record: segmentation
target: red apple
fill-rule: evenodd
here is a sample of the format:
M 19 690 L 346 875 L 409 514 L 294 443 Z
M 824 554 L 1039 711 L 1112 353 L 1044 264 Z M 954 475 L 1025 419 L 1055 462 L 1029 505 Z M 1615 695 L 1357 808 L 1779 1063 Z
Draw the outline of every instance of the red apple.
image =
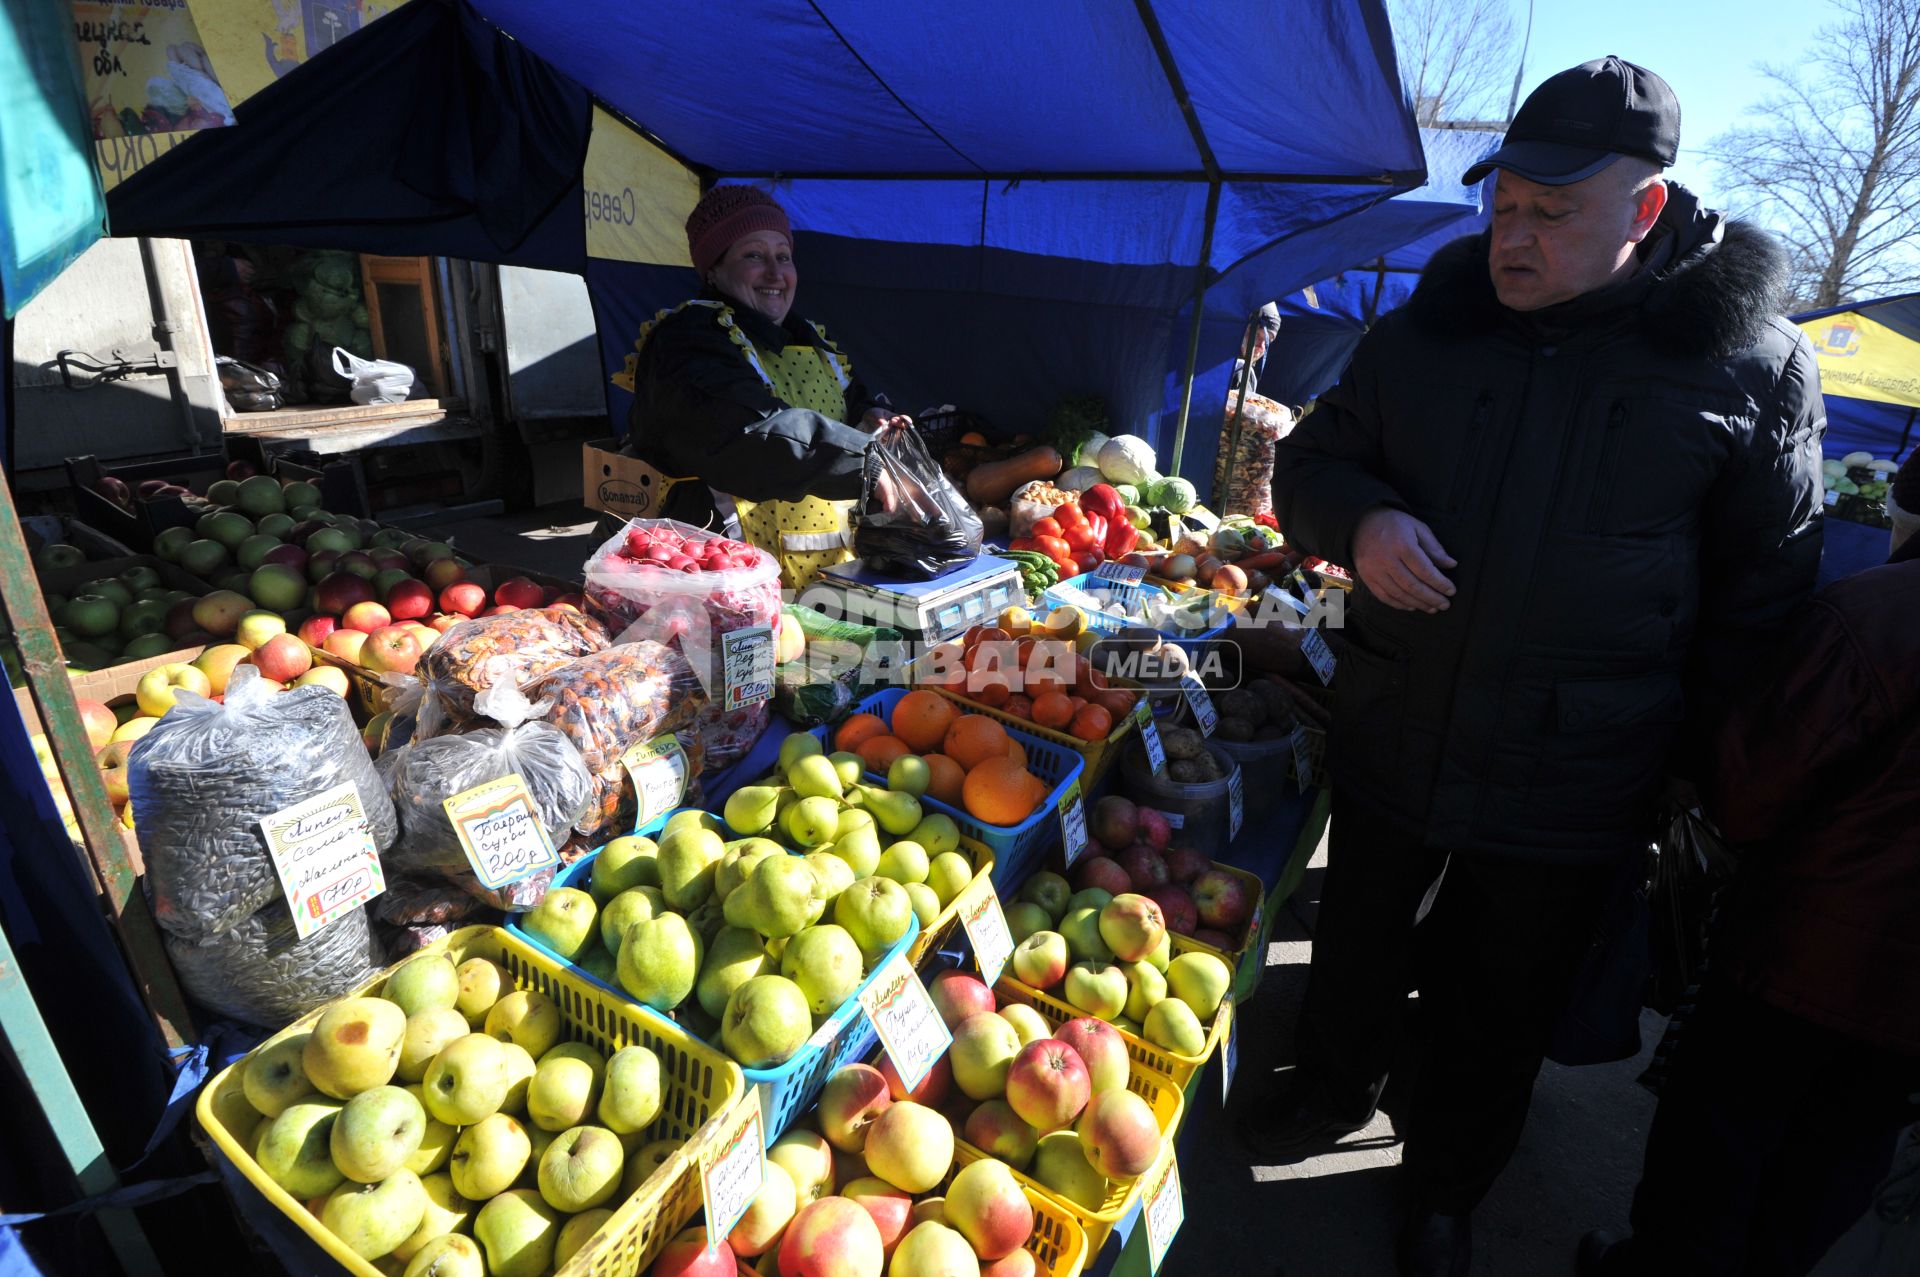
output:
M 1171 840 L 1172 828 L 1165 814 L 1155 809 L 1140 807 L 1137 812 L 1139 823 L 1138 840 L 1145 843 L 1156 851 L 1165 852 Z
M 76 701 L 91 749 L 98 751 L 107 745 L 119 724 L 115 715 L 104 703 L 84 698 Z
M 1236 941 L 1224 932 L 1206 928 L 1198 928 L 1189 937 L 1195 941 L 1226 953 L 1233 953 L 1236 948 Z
M 1090 1165 L 1109 1179 L 1131 1179 L 1143 1174 L 1152 1166 L 1160 1151 L 1162 1136 L 1150 1105 L 1139 1096 L 1123 1088 L 1096 1094 L 1088 1104 L 1077 1125 L 1080 1143 Z
M 163 627 L 168 636 L 177 641 L 200 628 L 199 624 L 194 618 L 194 609 L 198 599 L 183 599 L 173 604 L 168 610 Z
M 243 459 L 237 459 L 229 462 L 225 470 L 225 477 L 235 481 L 240 481 L 254 476 L 259 473 L 256 467 L 250 462 Z
M 976 976 L 955 968 L 940 972 L 929 985 L 928 993 L 949 1030 L 975 1014 L 995 1012 L 997 1004 L 991 989 Z
M 317 614 L 307 618 L 297 629 L 297 636 L 312 647 L 323 647 L 328 637 L 339 628 L 338 619 L 332 616 L 321 614 Z
M 253 651 L 252 662 L 267 679 L 284 684 L 290 682 L 308 671 L 312 666 L 311 651 L 305 642 L 296 636 L 282 633 L 272 638 Z
M 538 584 L 523 576 L 516 576 L 501 582 L 495 587 L 493 594 L 495 602 L 522 609 L 539 608 L 545 604 L 545 591 Z
M 438 600 L 439 608 L 446 613 L 456 613 L 463 617 L 470 617 L 480 614 L 487 604 L 486 591 L 476 583 L 464 581 L 456 581 L 441 590 Z M 449 562 L 446 560 L 436 560 L 435 562 Z
M 879 1230 L 884 1251 L 889 1255 L 912 1224 L 913 1198 L 876 1177 L 864 1176 L 842 1184 L 840 1195 L 858 1204 L 868 1212 Z
M 283 544 L 266 552 L 263 558 L 263 563 L 273 563 L 285 565 L 304 575 L 309 559 L 307 552 L 299 545 Z
M 389 547 L 378 547 L 366 552 L 378 571 L 395 570 L 411 572 L 411 565 L 407 557 L 396 549 Z
M 840 1196 L 829 1196 L 804 1205 L 789 1223 L 778 1247 L 778 1268 L 783 1277 L 859 1277 L 880 1272 L 885 1259 L 883 1239 L 876 1221 L 863 1206 Z
M 1117 850 L 1128 847 L 1137 837 L 1139 825 L 1138 809 L 1132 801 L 1120 795 L 1107 795 L 1098 799 L 1087 813 L 1087 824 L 1090 834 L 1107 848 Z
M 343 628 L 361 631 L 368 634 L 391 625 L 392 619 L 387 609 L 381 604 L 369 600 L 354 604 L 341 615 L 341 624 Z
M 429 618 L 427 623 L 436 631 L 443 633 L 466 618 L 456 614 L 437 613 Z
M 576 592 L 558 594 L 547 606 L 551 608 L 573 610 L 579 612 L 585 612 L 585 601 L 583 595 Z
M 980 1277 L 1037 1277 L 1038 1271 L 1036 1260 L 1030 1251 L 1023 1248 L 1012 1251 L 1002 1258 L 980 1268 Z
M 367 632 L 355 629 L 347 629 L 343 628 L 328 636 L 322 646 L 324 651 L 343 660 L 359 665 L 360 652 L 368 637 Z
M 654 1277 L 739 1277 L 738 1261 L 728 1242 L 722 1238 L 710 1253 L 707 1246 L 707 1232 L 704 1227 L 696 1226 L 682 1231 L 663 1249 L 650 1270 Z
M 1008 1070 L 1006 1101 L 1023 1121 L 1042 1134 L 1070 1124 L 1085 1107 L 1092 1094 L 1091 1078 L 1086 1064 L 1071 1046 L 1056 1039 L 1040 1039 L 1023 1046 Z
M 326 576 L 316 587 L 314 603 L 317 611 L 340 616 L 356 605 L 373 601 L 375 596 L 370 580 L 351 573 L 335 571 Z
M 424 582 L 411 578 L 395 583 L 387 593 L 385 605 L 395 620 L 414 620 L 433 613 L 435 601 L 432 591 Z
M 372 672 L 413 673 L 421 655 L 420 644 L 414 635 L 402 626 L 388 625 L 371 632 L 362 647 L 361 665 Z
M 910 1099 L 929 1107 L 938 1107 L 946 1097 L 951 1087 L 951 1066 L 948 1057 L 943 1055 L 936 1060 L 918 1087 L 908 1090 L 891 1060 L 883 1054 L 879 1068 L 887 1083 L 890 1096 L 894 1100 Z
M 1155 902 L 1160 908 L 1168 930 L 1181 935 L 1192 936 L 1198 925 L 1198 916 L 1193 900 L 1186 888 L 1176 883 L 1169 883 L 1143 893 Z
M 990 1159 L 981 1159 L 961 1167 L 945 1190 L 945 1212 L 948 1224 L 959 1232 L 982 1261 L 993 1261 L 1022 1249 L 1034 1229 L 1034 1213 L 1031 1203 L 1007 1166 Z
M 150 498 L 161 494 L 169 485 L 165 479 L 148 479 L 139 482 L 134 489 L 135 494 L 142 498 Z
M 1240 879 L 1219 869 L 1211 869 L 1195 878 L 1191 887 L 1191 894 L 1200 919 L 1208 928 L 1232 935 L 1244 926 L 1253 908 L 1249 894 Z
M 96 763 L 101 773 L 111 804 L 116 808 L 124 806 L 129 797 L 129 778 L 127 770 L 127 758 L 136 742 L 131 739 L 107 743 L 96 755 Z
M 864 1148 L 869 1128 L 892 1103 L 887 1081 L 880 1071 L 868 1065 L 856 1063 L 844 1066 L 829 1077 L 821 1092 L 817 1114 L 822 1133 L 837 1148 L 847 1152 L 861 1152 Z
M 1164 854 L 1170 882 L 1184 885 L 1188 884 L 1211 867 L 1212 863 L 1204 854 L 1191 847 L 1171 847 Z
M 118 477 L 108 475 L 100 478 L 94 485 L 94 489 L 98 494 L 123 507 L 131 507 L 132 493 L 128 485 Z
M 1116 1089 L 1125 1090 L 1131 1072 L 1125 1043 L 1116 1029 L 1105 1021 L 1090 1017 L 1083 1017 L 1068 1022 L 1055 1032 L 1055 1039 L 1073 1048 L 1087 1069 L 1093 1092 L 1097 1094 Z
M 420 570 L 421 578 L 431 587 L 437 591 L 442 591 L 448 586 L 465 579 L 465 570 L 456 560 L 449 558 L 441 558 L 429 561 Z
M 502 604 L 489 607 L 479 615 L 488 616 L 504 615 L 517 612 L 524 609 L 509 605 Z
M 1092 887 L 1104 890 L 1111 895 L 1123 894 L 1132 890 L 1132 881 L 1126 871 L 1113 859 L 1103 856 L 1094 856 L 1083 859 L 1074 872 L 1074 886 L 1076 891 Z
M 962 1126 L 962 1138 L 969 1144 L 1019 1170 L 1025 1171 L 1032 1161 L 1040 1133 L 1015 1111 L 1005 1098 L 983 1101 L 967 1116 Z
M 1144 843 L 1137 843 L 1124 850 L 1114 859 L 1128 875 L 1133 892 L 1141 892 L 1164 885 L 1169 881 L 1169 869 L 1160 854 Z

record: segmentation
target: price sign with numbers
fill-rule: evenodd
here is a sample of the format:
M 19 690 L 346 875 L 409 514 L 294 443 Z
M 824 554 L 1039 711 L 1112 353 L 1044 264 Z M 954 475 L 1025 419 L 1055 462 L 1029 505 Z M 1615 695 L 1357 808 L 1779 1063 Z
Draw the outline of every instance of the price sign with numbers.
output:
M 1099 564 L 1094 573 L 1097 578 L 1124 584 L 1136 584 L 1144 579 L 1145 569 L 1137 565 L 1128 565 L 1112 559 Z
M 521 776 L 514 772 L 443 800 L 443 807 L 479 882 L 489 890 L 496 890 L 560 862 Z
M 729 711 L 747 708 L 771 700 L 774 693 L 775 646 L 771 626 L 757 625 L 729 632 L 721 636 L 725 709 Z
M 901 953 L 885 964 L 860 992 L 859 998 L 905 1087 L 910 1090 L 918 1086 L 936 1062 L 949 1048 L 953 1038 L 913 968 Z
M 708 1249 L 711 1254 L 744 1215 L 763 1185 L 765 1176 L 764 1130 L 761 1109 L 757 1103 L 741 1107 L 741 1119 L 731 1134 L 716 1144 L 700 1169 L 703 1199 L 708 1225 Z
M 637 808 L 634 828 L 639 829 L 679 805 L 685 794 L 689 771 L 687 754 L 678 736 L 671 734 L 629 747 L 620 758 L 635 791 Z
M 1336 660 L 1321 631 L 1314 629 L 1307 632 L 1301 643 L 1301 650 L 1323 685 L 1330 685 L 1335 672 Z
M 384 891 L 384 879 L 375 844 L 355 785 L 345 782 L 264 819 L 261 826 L 300 940 L 306 938 Z
M 1218 725 L 1218 713 L 1206 688 L 1197 677 L 1189 674 L 1182 678 L 1181 689 L 1195 720 L 1198 729 L 1203 736 L 1211 736 Z
M 1165 1168 L 1159 1177 L 1149 1184 L 1143 1212 L 1147 1235 L 1150 1271 L 1157 1273 L 1184 1219 L 1184 1205 L 1176 1158 L 1169 1156 Z
M 1229 820 L 1229 841 L 1237 837 L 1243 823 L 1244 801 L 1242 773 L 1237 765 L 1228 778 Z
M 1068 786 L 1059 803 L 1058 809 L 1063 837 L 1065 865 L 1071 867 L 1087 848 L 1088 840 L 1086 820 L 1078 780 Z
M 1166 757 L 1163 743 L 1158 732 L 1150 704 L 1144 696 L 1134 709 L 1134 716 L 1152 774 L 1158 775 L 1165 771 Z
M 991 987 L 997 982 L 1012 954 L 1014 943 L 997 894 L 989 878 L 982 877 L 962 896 L 959 912 L 961 923 L 971 942 L 976 962 L 986 984 Z

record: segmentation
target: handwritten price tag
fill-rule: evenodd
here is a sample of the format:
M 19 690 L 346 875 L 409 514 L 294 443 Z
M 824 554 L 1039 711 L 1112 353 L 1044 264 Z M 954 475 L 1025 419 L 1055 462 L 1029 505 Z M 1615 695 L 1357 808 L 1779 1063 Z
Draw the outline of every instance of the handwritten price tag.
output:
M 1149 702 L 1143 698 L 1135 707 L 1134 716 L 1152 774 L 1159 775 L 1165 771 L 1166 755 Z
M 1229 842 L 1238 837 L 1243 822 L 1244 803 L 1242 771 L 1236 766 L 1228 778 L 1229 820 Z
M 983 877 L 961 898 L 960 921 L 971 942 L 977 965 L 986 984 L 991 988 L 1002 974 L 1015 946 L 1001 904 L 990 880 Z
M 1063 837 L 1065 864 L 1070 868 L 1085 851 L 1088 843 L 1086 820 L 1078 780 L 1070 784 L 1060 800 L 1058 808 Z
M 493 891 L 523 879 L 559 861 L 521 775 L 512 773 L 445 799 L 442 804 L 480 884 Z
M 951 1047 L 951 1036 L 919 978 L 902 953 L 885 964 L 858 996 L 900 1078 L 909 1091 L 918 1086 L 938 1059 Z
M 1239 1040 L 1237 1035 L 1232 998 L 1223 999 L 1218 1014 L 1220 1018 L 1222 1037 L 1222 1081 L 1221 1100 L 1224 1107 L 1227 1101 L 1238 1065 Z
M 772 699 L 774 687 L 775 650 L 771 626 L 759 625 L 732 631 L 722 635 L 722 647 L 725 708 L 729 711 L 746 708 Z
M 1166 1166 L 1160 1177 L 1150 1185 L 1144 1210 L 1151 1272 L 1157 1273 L 1175 1236 L 1184 1220 L 1184 1204 L 1176 1157 L 1169 1155 Z
M 1095 570 L 1095 577 L 1122 584 L 1137 584 L 1144 579 L 1145 569 L 1137 565 L 1127 565 L 1111 559 L 1100 564 Z
M 1291 742 L 1298 793 L 1304 794 L 1311 786 L 1312 760 L 1309 752 L 1307 735 L 1304 728 L 1296 724 L 1291 733 Z
M 747 1105 L 742 1110 L 742 1119 L 728 1137 L 718 1142 L 700 1169 L 703 1197 L 707 1222 L 708 1250 L 711 1254 L 744 1215 L 764 1183 L 765 1173 L 764 1127 L 759 1105 Z
M 1182 678 L 1181 689 L 1195 720 L 1198 729 L 1203 736 L 1211 736 L 1218 726 L 1218 713 L 1207 690 L 1197 677 L 1189 674 Z
M 384 879 L 376 847 L 355 786 L 348 781 L 263 819 L 261 826 L 299 937 L 303 940 L 384 891 Z
M 1321 632 L 1317 629 L 1308 631 L 1301 643 L 1301 650 L 1324 687 L 1332 682 L 1336 667 L 1336 659 Z
M 677 735 L 670 734 L 631 747 L 622 754 L 620 761 L 628 774 L 635 792 L 637 808 L 634 828 L 638 829 L 679 805 L 686 791 L 689 768 L 685 748 Z

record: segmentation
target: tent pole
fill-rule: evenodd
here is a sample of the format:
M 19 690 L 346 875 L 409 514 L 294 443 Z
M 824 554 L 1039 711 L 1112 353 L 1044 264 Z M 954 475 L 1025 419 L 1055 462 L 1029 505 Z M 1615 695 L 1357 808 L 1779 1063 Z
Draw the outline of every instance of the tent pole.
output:
M 1202 244 L 1193 297 L 1194 313 L 1190 329 L 1181 402 L 1175 430 L 1169 475 L 1179 476 L 1191 404 L 1204 312 L 1204 301 L 1209 281 L 1211 252 L 1221 185 L 1217 180 L 1209 185 Z

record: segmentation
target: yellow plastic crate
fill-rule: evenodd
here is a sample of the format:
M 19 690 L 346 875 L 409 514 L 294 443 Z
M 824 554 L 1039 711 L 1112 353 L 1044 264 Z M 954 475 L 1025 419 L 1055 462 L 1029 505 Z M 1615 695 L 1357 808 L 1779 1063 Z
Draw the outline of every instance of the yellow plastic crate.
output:
M 1250 1000 L 1264 973 L 1267 943 L 1272 921 L 1271 911 L 1267 906 L 1267 892 L 1259 876 L 1236 866 L 1212 862 L 1209 868 L 1224 872 L 1241 881 L 1255 907 L 1246 924 L 1237 947 L 1227 951 L 1186 937 L 1175 936 L 1176 941 L 1185 940 L 1191 949 L 1213 954 L 1223 959 L 1234 972 L 1232 994 L 1238 1004 Z
M 566 1040 L 584 1041 L 608 1053 L 628 1045 L 643 1045 L 659 1056 L 663 1087 L 663 1110 L 641 1141 L 677 1137 L 685 1142 L 554 1277 L 639 1277 L 664 1247 L 702 1208 L 698 1164 L 747 1092 L 740 1068 L 723 1054 L 671 1024 L 642 1016 L 637 1006 L 569 974 L 556 962 L 497 926 L 463 928 L 421 952 L 444 952 L 456 963 L 472 957 L 491 957 L 512 974 L 516 988 L 545 993 L 560 1010 Z M 259 1193 L 346 1271 L 358 1277 L 381 1277 L 380 1270 L 348 1249 L 317 1218 L 262 1171 L 243 1143 L 259 1117 L 242 1093 L 242 1069 L 265 1044 L 243 1060 L 221 1071 L 203 1090 L 196 1104 L 196 1117 L 219 1151 Z M 398 963 L 350 994 L 364 997 L 382 988 Z M 315 1023 L 325 1007 L 309 1013 L 269 1042 Z
M 1221 1046 L 1230 1015 L 1214 1015 L 1202 1053 L 1195 1056 L 1180 1055 L 1118 1026 L 1114 1026 L 1126 1045 L 1130 1058 L 1142 1066 L 1167 1075 L 1182 1091 L 1191 1078 Z M 1055 1029 L 1074 1019 L 1087 1017 L 1087 1013 L 1044 991 L 1028 986 L 1011 975 L 1004 975 L 993 989 L 998 1005 L 1017 1003 L 1030 1006 Z M 1176 934 L 1173 938 L 1173 952 L 1176 956 L 1183 952 L 1216 952 Z
M 961 902 L 980 880 L 990 878 L 995 865 L 995 859 L 989 847 L 962 834 L 959 839 L 959 850 L 969 857 L 976 870 L 967 887 L 940 912 L 929 926 L 924 928 L 906 953 L 910 964 L 917 968 L 926 955 L 938 949 L 960 931 L 959 908 Z

